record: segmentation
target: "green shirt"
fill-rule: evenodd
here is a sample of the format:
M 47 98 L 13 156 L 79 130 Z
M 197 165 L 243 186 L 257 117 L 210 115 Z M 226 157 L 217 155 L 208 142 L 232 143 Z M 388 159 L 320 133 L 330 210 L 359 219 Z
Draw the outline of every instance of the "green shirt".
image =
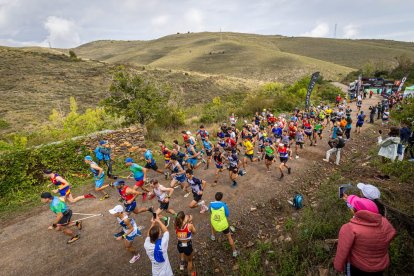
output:
M 273 148 L 269 146 L 265 146 L 265 151 L 267 156 L 271 156 L 275 153 L 274 152 Z
M 54 196 L 54 197 L 51 203 L 50 202 L 50 207 L 51 211 L 55 213 L 55 214 L 62 213 L 62 214 L 66 212 L 68 209 L 67 205 L 61 200 L 56 196 Z

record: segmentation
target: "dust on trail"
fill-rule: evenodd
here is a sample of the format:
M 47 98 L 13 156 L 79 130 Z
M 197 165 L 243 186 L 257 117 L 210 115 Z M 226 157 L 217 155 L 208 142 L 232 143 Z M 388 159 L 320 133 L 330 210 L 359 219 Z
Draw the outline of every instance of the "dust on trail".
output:
M 59 274 L 78 275 L 123 275 L 133 273 L 141 275 L 151 275 L 151 265 L 143 246 L 144 238 L 135 238 L 134 244 L 142 258 L 134 264 L 129 264 L 130 254 L 124 249 L 123 242 L 117 241 L 111 236 L 119 230 L 118 223 L 107 211 L 118 203 L 118 193 L 114 190 L 110 190 L 111 198 L 105 201 L 93 200 L 85 200 L 69 205 L 73 212 L 86 213 L 104 213 L 103 217 L 93 218 L 85 221 L 80 240 L 70 245 L 65 244 L 68 238 L 61 233 L 47 229 L 54 217 L 48 206 L 43 206 L 30 211 L 28 216 L 10 217 L 8 222 L 2 222 L 0 225 L 4 225 L 0 231 L 0 246 L 2 253 L 0 259 L 1 275 L 55 275 Z M 291 160 L 287 163 L 292 167 L 292 175 L 286 175 L 282 181 L 278 180 L 279 172 L 276 168 L 279 164 L 279 160 L 273 165 L 271 173 L 267 173 L 264 162 L 248 164 L 246 175 L 238 178 L 238 188 L 231 188 L 227 170 L 221 174 L 218 185 L 214 187 L 208 186 L 204 194 L 203 198 L 207 203 L 214 200 L 215 192 L 220 191 L 224 193 L 224 201 L 228 204 L 230 211 L 230 224 L 238 221 L 249 220 L 243 213 L 260 202 L 266 202 L 273 198 L 277 198 L 285 202 L 291 195 L 286 192 L 299 187 L 301 179 L 306 179 L 308 169 L 316 169 L 316 163 L 322 162 L 328 148 L 327 139 L 330 133 L 325 128 L 324 139 L 315 147 L 306 146 L 298 160 Z M 188 205 L 192 199 L 191 195 L 187 198 L 183 197 L 184 193 L 179 189 L 175 189 L 170 206 L 176 211 L 183 210 L 194 217 L 193 221 L 198 232 L 194 237 L 195 263 L 198 272 L 201 276 L 206 271 L 214 271 L 212 257 L 219 259 L 230 268 L 235 264 L 230 249 L 218 251 L 217 241 L 213 242 L 209 240 L 210 233 L 209 214 L 199 214 L 199 209 L 189 209 Z M 176 247 L 174 228 L 171 223 L 169 230 L 171 234 L 171 240 L 169 244 L 169 258 L 174 271 L 178 274 L 179 257 Z M 144 225 L 143 236 L 145 237 L 150 223 L 151 213 L 145 213 L 133 216 L 139 225 Z M 209 171 L 201 168 L 194 174 L 212 184 L 214 177 L 215 166 L 211 165 Z M 375 105 L 378 101 L 380 96 L 374 95 L 372 99 L 365 99 L 363 105 L 363 110 L 367 113 L 369 105 Z M 138 199 L 138 205 L 159 207 L 155 200 L 143 203 Z M 162 184 L 169 187 L 169 182 L 151 171 L 149 177 L 158 177 Z M 353 112 L 352 117 L 355 123 L 356 113 L 356 105 L 352 103 Z M 90 187 L 84 187 L 84 192 L 91 190 L 93 186 L 92 181 Z M 234 237 L 236 242 L 240 233 L 236 231 Z M 236 243 L 243 253 L 243 245 Z M 361 135 L 368 126 L 365 122 Z M 252 235 L 256 233 L 243 233 L 243 235 Z M 344 153 L 350 149 L 345 146 Z M 128 184 L 134 184 L 129 179 Z M 219 240 L 225 239 L 219 235 Z M 74 214 L 73 219 L 78 218 Z

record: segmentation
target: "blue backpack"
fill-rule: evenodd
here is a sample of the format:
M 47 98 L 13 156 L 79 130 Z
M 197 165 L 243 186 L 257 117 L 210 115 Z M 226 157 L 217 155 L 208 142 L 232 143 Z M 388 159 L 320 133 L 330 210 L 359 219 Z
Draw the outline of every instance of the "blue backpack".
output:
M 294 195 L 293 202 L 293 206 L 298 210 L 302 208 L 303 208 L 303 196 L 301 194 L 297 193 Z
M 104 157 L 104 156 L 100 150 L 100 147 L 98 147 L 94 150 L 95 156 L 98 160 L 98 161 L 102 161 Z

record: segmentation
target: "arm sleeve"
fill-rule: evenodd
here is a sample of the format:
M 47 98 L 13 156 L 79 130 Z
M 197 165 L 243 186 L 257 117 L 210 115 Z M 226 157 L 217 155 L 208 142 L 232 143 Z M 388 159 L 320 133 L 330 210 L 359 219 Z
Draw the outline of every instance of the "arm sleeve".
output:
M 349 224 L 344 224 L 341 228 L 339 233 L 337 249 L 334 261 L 334 267 L 337 271 L 342 272 L 343 272 L 354 241 L 355 235 L 352 231 L 351 226 L 350 228 Z
M 169 233 L 168 231 L 163 234 L 161 247 L 164 252 L 167 252 L 168 250 L 169 237 Z
M 229 215 L 229 210 L 226 204 L 224 202 L 223 205 L 225 210 L 225 214 L 227 218 Z

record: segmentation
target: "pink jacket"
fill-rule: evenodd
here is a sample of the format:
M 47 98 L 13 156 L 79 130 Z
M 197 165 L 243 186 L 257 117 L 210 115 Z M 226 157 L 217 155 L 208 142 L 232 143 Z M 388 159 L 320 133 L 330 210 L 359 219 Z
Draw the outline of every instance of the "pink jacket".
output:
M 391 241 L 396 234 L 396 231 L 386 218 L 380 215 L 364 210 L 357 211 L 349 223 L 343 225 L 340 230 L 336 255 L 334 261 L 334 266 L 337 271 L 343 272 L 347 262 L 349 262 L 354 266 L 359 269 L 366 272 L 377 272 L 385 270 L 389 266 L 389 262 L 388 248 Z

